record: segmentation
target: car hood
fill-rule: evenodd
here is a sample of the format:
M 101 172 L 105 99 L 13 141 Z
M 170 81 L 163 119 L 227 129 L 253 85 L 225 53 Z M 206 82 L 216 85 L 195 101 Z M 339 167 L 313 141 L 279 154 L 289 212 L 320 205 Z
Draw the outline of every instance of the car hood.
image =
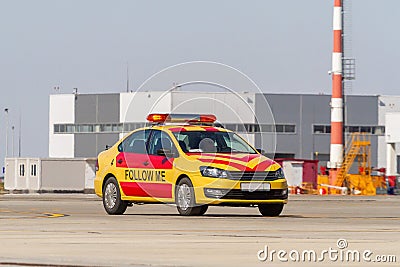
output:
M 252 171 L 250 172 L 259 171 L 273 171 L 281 167 L 280 165 L 274 161 L 262 155 L 258 154 L 254 154 L 236 153 L 232 154 L 218 153 L 188 153 L 189 158 L 192 160 L 196 160 L 200 162 L 205 166 L 210 166 L 228 170 L 231 171 Z

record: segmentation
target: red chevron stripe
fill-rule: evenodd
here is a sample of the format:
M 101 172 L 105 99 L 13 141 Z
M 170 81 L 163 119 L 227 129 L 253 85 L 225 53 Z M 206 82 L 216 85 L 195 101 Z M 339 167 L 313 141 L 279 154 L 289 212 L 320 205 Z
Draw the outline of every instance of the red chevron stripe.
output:
M 205 131 L 215 132 L 219 132 L 220 130 L 214 127 L 203 127 L 203 129 L 207 130 Z
M 269 167 L 275 163 L 273 160 L 268 159 L 264 161 L 263 161 L 257 165 L 251 170 L 253 171 L 264 171 Z
M 228 155 L 220 154 L 217 155 L 215 154 L 201 153 L 202 156 L 206 156 L 222 158 L 231 159 L 240 161 L 247 162 L 255 158 L 260 157 L 260 155 L 256 154 L 248 154 L 242 157 L 233 156 L 232 154 L 226 154 Z
M 220 164 L 230 166 L 236 168 L 240 170 L 244 171 L 248 168 L 244 165 L 228 161 L 216 159 L 204 159 L 200 158 L 199 160 L 203 162 L 209 163 Z
M 172 186 L 171 184 L 157 183 L 147 183 L 125 182 L 120 182 L 121 188 L 125 195 L 130 196 L 144 197 L 165 198 L 172 198 Z
M 172 132 L 183 132 L 188 131 L 183 127 L 175 127 L 174 128 L 170 128 L 168 129 Z
M 200 161 L 204 162 L 217 164 L 221 164 L 233 167 L 238 169 L 242 171 L 264 171 L 269 167 L 275 163 L 274 161 L 269 159 L 265 160 L 258 164 L 253 168 L 248 167 L 248 166 L 229 161 L 217 159 L 209 159 L 199 158 Z

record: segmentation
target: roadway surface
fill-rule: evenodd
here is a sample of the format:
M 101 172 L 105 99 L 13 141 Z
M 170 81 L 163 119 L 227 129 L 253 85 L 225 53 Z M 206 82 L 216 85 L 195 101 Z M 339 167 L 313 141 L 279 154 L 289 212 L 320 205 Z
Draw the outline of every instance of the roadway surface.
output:
M 305 262 L 301 263 L 289 261 L 291 266 L 299 265 L 304 266 L 330 265 L 335 266 L 398 266 L 400 259 L 400 196 L 390 196 L 364 197 L 320 196 L 292 196 L 281 217 L 275 218 L 265 218 L 260 216 L 256 208 L 211 207 L 204 217 L 179 217 L 175 207 L 164 205 L 136 205 L 128 209 L 124 216 L 110 216 L 105 214 L 100 200 L 95 195 L 51 194 L 43 195 L 0 195 L 0 266 L 162 266 L 280 266 L 287 265 L 274 258 L 272 263 L 269 258 L 265 262 L 258 260 L 257 253 L 267 245 L 269 250 L 300 251 L 338 249 L 336 242 L 340 238 L 346 239 L 348 243 L 347 249 L 363 251 L 369 249 L 376 255 L 397 255 L 397 263 L 352 263 L 340 262 L 332 263 L 327 256 L 323 262 Z

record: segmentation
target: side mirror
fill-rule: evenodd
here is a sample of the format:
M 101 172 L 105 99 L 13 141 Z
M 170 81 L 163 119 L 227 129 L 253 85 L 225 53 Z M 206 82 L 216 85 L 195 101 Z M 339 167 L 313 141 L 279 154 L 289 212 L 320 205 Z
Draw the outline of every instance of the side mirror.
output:
M 169 157 L 167 158 L 172 158 L 176 156 L 176 153 L 174 153 L 169 149 L 158 149 L 157 151 L 157 155 L 162 156 Z
M 264 150 L 260 148 L 256 148 L 257 151 L 261 154 L 265 154 L 265 150 Z
M 107 145 L 105 145 L 105 150 L 107 150 L 112 146 Z

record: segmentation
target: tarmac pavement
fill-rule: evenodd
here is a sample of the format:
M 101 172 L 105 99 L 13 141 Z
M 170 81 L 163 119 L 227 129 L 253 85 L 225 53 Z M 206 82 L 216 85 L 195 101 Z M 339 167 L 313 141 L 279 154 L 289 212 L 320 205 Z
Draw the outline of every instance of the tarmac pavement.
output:
M 318 266 L 323 265 L 340 266 L 398 266 L 400 259 L 400 196 L 357 197 L 343 196 L 321 196 L 291 195 L 282 215 L 275 218 L 261 217 L 256 208 L 211 207 L 205 215 L 200 217 L 180 217 L 173 205 L 133 205 L 123 216 L 111 216 L 106 214 L 98 197 L 94 195 L 70 194 L 20 195 L 0 195 L 0 265 L 7 266 L 269 266 L 284 265 Z M 361 257 L 360 262 L 346 259 L 349 249 L 351 254 L 356 249 Z M 383 256 L 385 260 L 390 260 L 389 256 L 395 256 L 396 263 L 378 263 L 376 256 Z M 361 255 L 368 249 L 372 254 L 367 257 L 372 262 L 366 262 Z M 316 259 L 308 259 L 310 250 L 316 251 Z M 328 255 L 335 250 L 339 251 L 335 261 L 335 253 Z M 300 262 L 295 261 L 298 253 Z

